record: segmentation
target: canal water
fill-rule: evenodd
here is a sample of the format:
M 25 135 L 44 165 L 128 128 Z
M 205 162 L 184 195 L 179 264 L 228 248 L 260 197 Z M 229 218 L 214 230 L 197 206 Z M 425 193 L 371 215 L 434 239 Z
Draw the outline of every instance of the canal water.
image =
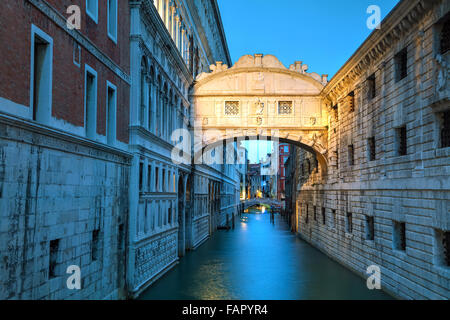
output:
M 340 265 L 290 232 L 284 220 L 279 216 L 275 215 L 275 222 L 271 221 L 270 214 L 254 210 L 236 218 L 235 230 L 218 230 L 211 238 L 195 251 L 189 252 L 181 259 L 179 264 L 160 279 L 140 296 L 140 299 L 189 300 L 234 300 L 297 300 L 320 299 L 357 299 L 370 300 L 391 299 L 390 296 L 378 290 L 369 290 L 366 285 L 366 281 Z

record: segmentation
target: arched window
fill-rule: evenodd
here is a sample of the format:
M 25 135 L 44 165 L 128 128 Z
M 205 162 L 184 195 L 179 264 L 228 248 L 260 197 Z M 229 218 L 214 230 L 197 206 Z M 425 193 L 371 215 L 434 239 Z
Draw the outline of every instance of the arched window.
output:
M 148 129 L 149 131 L 153 131 L 153 123 L 152 125 L 153 117 L 153 102 L 154 104 L 153 97 L 153 86 L 155 79 L 155 75 L 153 66 L 151 66 L 150 69 L 150 74 L 148 86 Z

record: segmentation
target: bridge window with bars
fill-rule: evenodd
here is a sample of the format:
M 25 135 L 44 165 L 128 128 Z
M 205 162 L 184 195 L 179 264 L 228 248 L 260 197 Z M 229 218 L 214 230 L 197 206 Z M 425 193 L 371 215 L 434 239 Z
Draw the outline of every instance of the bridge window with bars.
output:
M 287 115 L 292 114 L 292 101 L 281 101 L 279 102 L 278 103 L 278 114 L 283 115 Z
M 226 101 L 225 104 L 225 115 L 239 115 L 240 112 L 239 103 L 238 101 Z

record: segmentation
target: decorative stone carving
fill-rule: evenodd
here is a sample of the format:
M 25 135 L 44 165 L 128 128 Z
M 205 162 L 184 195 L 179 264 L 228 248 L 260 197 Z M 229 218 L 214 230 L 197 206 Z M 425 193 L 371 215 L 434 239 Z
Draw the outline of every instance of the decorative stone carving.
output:
M 265 104 L 258 99 L 259 100 L 255 103 L 256 105 L 256 113 L 257 115 L 261 115 L 265 112 L 264 111 Z

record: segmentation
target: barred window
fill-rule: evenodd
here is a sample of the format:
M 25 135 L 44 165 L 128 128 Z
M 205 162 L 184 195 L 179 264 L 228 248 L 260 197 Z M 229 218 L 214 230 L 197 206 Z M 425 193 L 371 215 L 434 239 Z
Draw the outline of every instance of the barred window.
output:
M 346 216 L 347 218 L 346 225 L 346 229 L 347 233 L 352 233 L 353 231 L 352 215 L 353 214 L 349 212 L 348 211 Z
M 374 217 L 372 216 L 366 216 L 366 240 L 374 240 Z
M 393 245 L 394 249 L 402 251 L 406 251 L 406 225 L 404 222 L 400 222 L 394 221 L 393 232 Z
M 322 207 L 322 224 L 325 225 L 326 225 L 326 211 L 325 207 Z
M 441 147 L 443 148 L 450 147 L 450 110 L 442 113 L 442 117 L 441 134 Z
M 440 38 L 440 53 L 442 54 L 446 54 L 450 49 L 450 16 L 448 13 L 447 16 L 443 24 L 443 27 L 441 31 Z
M 279 102 L 278 103 L 278 114 L 283 115 L 287 115 L 292 114 L 292 101 L 281 101 Z
M 367 79 L 368 85 L 368 96 L 369 100 L 370 100 L 376 97 L 376 79 L 375 74 L 373 74 Z
M 354 148 L 353 144 L 348 146 L 348 157 L 349 165 L 352 166 L 353 166 L 355 162 L 354 157 Z
M 376 150 L 375 141 L 375 137 L 370 137 L 368 140 L 369 161 L 373 161 L 376 160 Z
M 314 221 L 317 221 L 317 208 L 315 205 L 313 208 L 314 212 L 313 213 Z
M 306 204 L 306 212 L 305 223 L 308 224 L 309 222 L 309 206 L 310 205 Z
M 225 104 L 225 114 L 228 115 L 239 115 L 240 112 L 239 103 L 238 101 L 226 101 Z
M 397 151 L 399 156 L 402 156 L 407 155 L 407 131 L 406 126 L 404 126 L 402 127 L 397 129 L 397 143 L 398 149 Z
M 408 60 L 407 48 L 405 48 L 397 54 L 394 59 L 395 61 L 396 83 L 397 82 L 403 79 L 407 76 L 407 58 Z
M 354 112 L 355 108 L 355 96 L 353 91 L 351 92 L 350 92 L 347 98 L 349 107 L 349 111 L 352 112 Z

